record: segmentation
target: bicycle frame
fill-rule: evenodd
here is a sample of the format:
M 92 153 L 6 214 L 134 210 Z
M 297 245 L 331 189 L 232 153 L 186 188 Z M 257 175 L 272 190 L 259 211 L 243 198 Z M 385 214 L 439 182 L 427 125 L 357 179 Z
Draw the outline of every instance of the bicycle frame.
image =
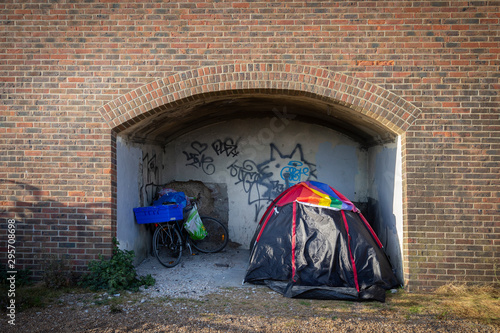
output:
M 183 220 L 166 221 L 156 224 L 156 228 L 153 237 L 153 253 L 162 265 L 168 268 L 173 267 L 179 263 L 181 259 L 183 250 L 185 247 L 189 248 L 190 254 L 194 254 L 193 249 L 203 253 L 214 253 L 222 250 L 228 244 L 228 230 L 221 222 L 214 218 L 210 217 L 200 217 L 206 234 L 202 239 L 193 240 L 186 229 L 184 228 L 184 224 L 187 214 L 183 214 Z M 188 207 L 185 212 L 186 213 L 192 207 Z

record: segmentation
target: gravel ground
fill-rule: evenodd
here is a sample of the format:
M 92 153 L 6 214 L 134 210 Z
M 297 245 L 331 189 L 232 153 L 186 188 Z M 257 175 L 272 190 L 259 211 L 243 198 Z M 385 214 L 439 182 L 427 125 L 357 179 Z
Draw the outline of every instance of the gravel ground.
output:
M 44 308 L 33 308 L 16 314 L 16 326 L 10 327 L 5 320 L 0 322 L 0 332 L 232 332 L 440 332 L 499 332 L 498 326 L 486 325 L 463 319 L 404 311 L 390 302 L 382 303 L 375 302 L 365 303 L 334 301 L 288 299 L 262 286 L 242 285 L 248 258 L 248 251 L 229 248 L 218 254 L 184 255 L 179 265 L 169 269 L 163 267 L 153 258 L 148 258 L 137 269 L 139 275 L 152 274 L 157 280 L 155 287 L 137 293 L 123 292 L 118 295 L 109 295 L 105 293 L 79 294 L 66 294 L 51 305 Z
M 165 268 L 157 261 L 155 257 L 149 257 L 140 264 L 137 268 L 137 274 L 142 275 L 151 274 L 156 280 L 156 284 L 154 287 L 144 291 L 149 297 L 163 297 L 178 298 L 176 297 L 199 299 L 204 296 L 218 291 L 222 288 L 237 287 L 247 287 L 251 286 L 247 284 L 242 284 L 245 274 L 249 257 L 249 250 L 244 250 L 229 247 L 217 254 L 196 254 L 184 253 L 180 263 L 176 266 L 172 268 Z

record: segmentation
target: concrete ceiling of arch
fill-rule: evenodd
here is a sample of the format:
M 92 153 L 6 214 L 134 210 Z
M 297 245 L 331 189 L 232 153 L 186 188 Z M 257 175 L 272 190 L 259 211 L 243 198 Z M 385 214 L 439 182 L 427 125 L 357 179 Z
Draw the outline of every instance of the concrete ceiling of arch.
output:
M 266 118 L 284 118 L 284 124 L 288 120 L 311 123 L 330 128 L 350 137 L 365 147 L 394 141 L 397 135 L 370 118 L 345 106 L 312 98 L 291 96 L 254 95 L 245 95 L 195 99 L 170 108 L 161 107 L 151 116 L 119 133 L 134 142 L 164 145 L 176 138 L 187 133 L 212 124 L 228 122 L 235 119 Z

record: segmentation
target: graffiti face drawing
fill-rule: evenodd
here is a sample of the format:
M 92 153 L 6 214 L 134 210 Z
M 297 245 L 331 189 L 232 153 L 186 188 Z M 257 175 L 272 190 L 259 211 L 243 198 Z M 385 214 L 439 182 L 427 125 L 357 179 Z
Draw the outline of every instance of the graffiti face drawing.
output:
M 248 196 L 248 205 L 254 205 L 255 211 L 254 221 L 257 221 L 259 215 L 275 197 L 279 195 L 284 189 L 301 181 L 310 179 L 312 177 L 316 178 L 315 171 L 315 164 L 309 162 L 304 159 L 301 145 L 298 143 L 290 154 L 283 154 L 274 144 L 270 144 L 270 158 L 262 163 L 258 164 L 251 160 L 247 160 L 240 164 L 236 160 L 228 167 L 231 177 L 237 178 L 236 185 L 241 184 L 245 192 Z

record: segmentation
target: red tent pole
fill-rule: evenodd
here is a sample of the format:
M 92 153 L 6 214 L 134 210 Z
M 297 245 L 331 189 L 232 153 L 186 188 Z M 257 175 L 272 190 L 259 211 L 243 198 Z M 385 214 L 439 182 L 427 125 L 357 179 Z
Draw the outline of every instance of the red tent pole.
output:
M 383 245 L 374 231 L 371 226 L 360 211 L 358 211 L 360 216 L 362 220 L 365 224 L 367 228 L 370 232 L 372 236 L 377 243 L 380 248 L 383 248 Z
M 346 230 L 348 238 L 348 247 L 351 263 L 353 270 L 355 286 L 357 291 L 359 292 L 359 289 L 358 276 L 354 258 L 352 254 L 350 242 L 351 241 L 351 237 L 349 233 L 349 229 L 344 210 L 341 211 Z
M 291 248 L 292 254 L 292 282 L 296 282 L 295 276 L 296 270 L 295 254 L 296 244 L 296 209 L 297 203 L 295 200 L 293 203 L 293 214 L 292 233 L 292 250 Z
M 257 243 L 258 242 L 265 227 L 270 218 L 271 214 L 270 214 L 272 209 L 274 209 L 278 201 L 286 194 L 292 189 L 300 185 L 300 183 L 299 183 L 287 189 L 278 195 L 272 202 L 268 207 L 265 212 L 259 223 L 259 225 L 263 223 L 264 222 L 258 235 L 256 238 L 255 243 Z

